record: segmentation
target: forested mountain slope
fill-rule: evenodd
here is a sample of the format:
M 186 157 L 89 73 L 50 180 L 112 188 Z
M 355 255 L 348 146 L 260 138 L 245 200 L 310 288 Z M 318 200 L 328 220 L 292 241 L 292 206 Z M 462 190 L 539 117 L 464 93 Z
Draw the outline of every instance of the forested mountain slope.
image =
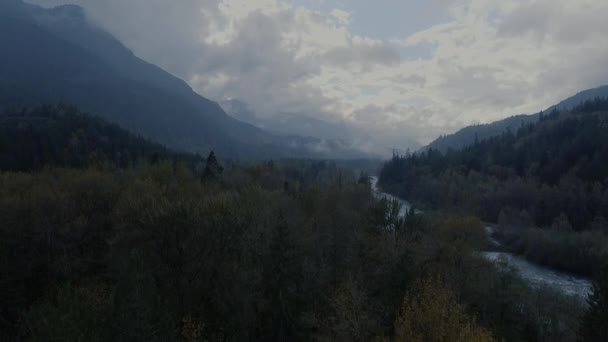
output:
M 122 167 L 132 166 L 137 163 L 163 159 L 178 159 L 182 161 L 194 162 L 201 159 L 195 155 L 175 153 L 158 144 L 150 142 L 102 119 L 79 112 L 76 108 L 63 106 L 58 107 L 42 106 L 33 109 L 14 112 L 0 113 L 0 170 L 29 171 L 51 166 L 72 167 L 82 167 L 95 163 L 109 162 Z
M 469 126 L 462 129 L 455 133 L 439 137 L 423 149 L 434 149 L 445 153 L 449 148 L 457 150 L 471 145 L 478 141 L 497 136 L 509 130 L 515 132 L 523 125 L 537 122 L 539 118 L 539 113 L 530 115 L 517 115 L 501 120 L 492 123 Z M 573 96 L 546 110 L 545 113 L 550 113 L 554 110 L 570 110 L 582 104 L 587 101 L 593 100 L 596 98 L 608 98 L 608 86 L 604 86 L 583 91 Z
M 459 151 L 452 151 L 444 155 L 435 150 L 430 150 L 409 156 L 396 156 L 384 166 L 381 175 L 381 183 L 399 195 L 429 207 L 467 207 L 479 211 L 483 218 L 489 221 L 497 221 L 502 210 L 513 209 L 526 212 L 532 223 L 538 226 L 550 226 L 563 214 L 575 230 L 589 229 L 594 221 L 608 217 L 608 155 L 608 100 L 598 100 L 584 103 L 571 111 L 540 116 L 540 123 L 527 125 L 515 132 L 507 132 Z
M 573 96 L 569 98 L 562 101 L 556 105 L 551 107 L 546 111 L 552 111 L 553 109 L 562 110 L 570 110 L 588 101 L 593 100 L 597 98 L 608 98 L 608 85 L 590 89 L 580 92 Z
M 282 136 L 270 133 L 226 115 L 219 105 L 195 93 L 186 83 L 155 66 L 141 60 L 111 35 L 90 24 L 81 8 L 74 6 L 63 6 L 47 10 L 40 7 L 25 4 L 18 0 L 8 0 L 0 3 L 0 45 L 6 47 L 0 55 L 0 109 L 28 107 L 43 104 L 67 103 L 110 120 L 135 133 L 174 149 L 205 153 L 213 149 L 225 156 L 248 159 L 288 157 L 360 157 L 365 155 L 357 151 L 324 146 L 319 149 L 319 139 Z
M 425 208 L 477 215 L 487 222 L 498 223 L 501 228 L 497 237 L 509 251 L 522 255 L 534 262 L 558 269 L 587 276 L 596 275 L 608 259 L 608 168 L 608 100 L 589 101 L 570 111 L 541 116 L 538 123 L 524 126 L 515 133 L 510 131 L 496 137 L 475 144 L 460 151 L 451 151 L 445 154 L 432 150 L 408 156 L 395 156 L 383 167 L 380 180 L 383 188 Z

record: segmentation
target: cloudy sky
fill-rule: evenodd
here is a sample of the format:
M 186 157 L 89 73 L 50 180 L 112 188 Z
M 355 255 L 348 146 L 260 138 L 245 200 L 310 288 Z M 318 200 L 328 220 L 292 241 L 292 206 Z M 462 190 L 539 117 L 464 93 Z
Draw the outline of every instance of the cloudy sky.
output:
M 121 40 L 139 56 L 186 80 L 198 93 L 216 100 L 234 98 L 247 102 L 261 115 L 279 112 L 303 113 L 329 120 L 342 120 L 366 128 L 370 133 L 396 139 L 404 135 L 425 144 L 442 133 L 450 132 L 469 124 L 487 122 L 516 114 L 537 112 L 578 91 L 608 83 L 608 37 L 608 0 L 235 0 L 31 0 L 39 4 L 76 3 L 86 8 L 90 17 Z

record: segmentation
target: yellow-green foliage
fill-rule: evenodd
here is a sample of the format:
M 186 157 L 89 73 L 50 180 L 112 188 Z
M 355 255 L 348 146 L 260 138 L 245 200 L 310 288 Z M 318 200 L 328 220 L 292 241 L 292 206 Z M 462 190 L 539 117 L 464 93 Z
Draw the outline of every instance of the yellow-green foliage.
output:
M 486 329 L 479 327 L 467 313 L 464 306 L 457 301 L 452 291 L 441 285 L 439 278 L 427 278 L 417 282 L 405 297 L 400 311 L 395 323 L 395 342 L 402 342 L 486 342 L 493 341 L 492 335 Z
M 435 221 L 433 234 L 446 244 L 455 247 L 473 250 L 478 250 L 484 247 L 486 243 L 486 238 L 481 221 L 477 217 L 467 216 L 463 217 L 459 216 L 449 216 L 444 218 L 440 217 Z

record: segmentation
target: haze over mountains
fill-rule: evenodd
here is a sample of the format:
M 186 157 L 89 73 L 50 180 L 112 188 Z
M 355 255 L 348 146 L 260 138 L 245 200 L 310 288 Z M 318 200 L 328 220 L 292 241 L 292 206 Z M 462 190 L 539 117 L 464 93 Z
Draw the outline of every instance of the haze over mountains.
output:
M 235 99 L 218 104 L 197 94 L 186 82 L 139 58 L 113 36 L 89 22 L 83 9 L 72 4 L 49 9 L 24 3 L 20 0 L 4 0 L 0 5 L 0 44 L 9 47 L 0 58 L 0 109 L 17 108 L 41 104 L 68 103 L 112 121 L 133 132 L 177 150 L 205 153 L 212 149 L 227 157 L 253 159 L 292 157 L 311 158 L 357 158 L 387 155 L 393 149 L 400 151 L 419 148 L 418 143 L 406 137 L 373 136 L 360 127 L 341 121 L 324 120 L 305 113 L 255 113 L 246 104 Z M 458 149 L 501 133 L 539 119 L 536 114 L 516 116 L 489 124 L 466 127 L 455 133 L 437 139 L 427 146 L 444 152 L 449 148 Z M 549 109 L 568 109 L 588 99 L 608 95 L 608 86 L 582 92 Z
M 227 114 L 237 119 L 251 124 L 270 132 L 278 134 L 320 138 L 326 142 L 354 148 L 368 153 L 372 155 L 387 155 L 393 149 L 405 150 L 409 149 L 414 150 L 420 147 L 419 143 L 405 136 L 401 136 L 397 139 L 391 139 L 385 136 L 375 136 L 367 132 L 364 128 L 353 125 L 345 120 L 339 121 L 332 121 L 320 119 L 304 113 L 273 113 L 262 115 L 256 112 L 246 103 L 235 99 L 220 101 L 220 104 Z
M 205 153 L 212 149 L 227 157 L 250 159 L 291 157 L 310 158 L 346 158 L 369 157 L 369 153 L 363 152 L 347 144 L 308 136 L 274 134 L 228 116 L 218 104 L 197 94 L 184 82 L 159 68 L 140 59 L 110 34 L 89 23 L 83 10 L 77 6 L 69 5 L 46 9 L 16 0 L 3 0 L 0 6 L 0 44 L 9 48 L 0 57 L 0 109 L 17 108 L 41 104 L 63 103 L 76 105 L 83 110 L 99 115 L 133 132 L 177 150 Z
M 305 136 L 312 136 L 324 139 L 353 139 L 356 135 L 365 133 L 357 131 L 354 127 L 348 125 L 344 122 L 330 122 L 315 118 L 302 113 L 280 113 L 265 117 L 251 109 L 248 104 L 238 100 L 237 99 L 219 101 L 220 106 L 225 110 L 227 114 L 242 121 L 247 122 L 270 131 Z

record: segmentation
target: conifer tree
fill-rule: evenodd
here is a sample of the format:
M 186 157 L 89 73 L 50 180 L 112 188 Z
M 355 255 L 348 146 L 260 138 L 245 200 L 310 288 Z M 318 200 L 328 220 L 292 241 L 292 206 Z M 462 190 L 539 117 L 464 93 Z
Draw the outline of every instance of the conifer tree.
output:
M 207 159 L 207 161 L 205 169 L 202 176 L 203 180 L 215 179 L 221 175 L 223 171 L 223 168 L 219 163 L 215 155 L 214 151 L 211 151 Z
M 593 285 L 592 292 L 588 299 L 589 308 L 583 319 L 583 322 L 581 328 L 581 340 L 587 342 L 604 341 L 608 341 L 608 312 L 608 267 L 605 266 L 594 283 Z

